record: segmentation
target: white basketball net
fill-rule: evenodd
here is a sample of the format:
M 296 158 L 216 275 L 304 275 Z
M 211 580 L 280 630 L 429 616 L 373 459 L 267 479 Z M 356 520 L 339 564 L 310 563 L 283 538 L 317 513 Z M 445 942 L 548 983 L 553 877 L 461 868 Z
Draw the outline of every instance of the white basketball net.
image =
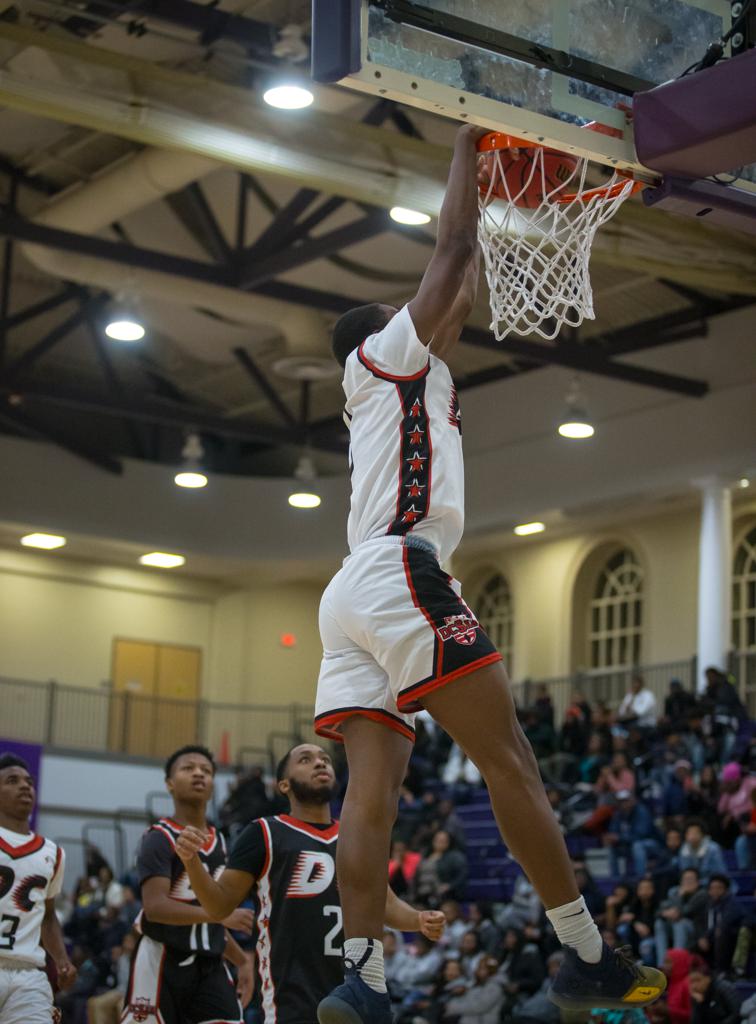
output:
M 496 198 L 490 186 L 487 194 L 481 194 L 478 232 L 490 294 L 493 333 L 499 341 L 512 332 L 527 336 L 535 333 L 546 339 L 554 339 L 564 324 L 576 327 L 585 319 L 595 319 L 589 272 L 591 246 L 597 229 L 612 217 L 634 189 L 634 182 L 615 173 L 598 191 L 585 183 L 588 160 L 578 157 L 575 170 L 569 180 L 547 194 L 537 208 L 525 209 L 516 205 L 518 199 L 537 181 L 545 194 L 544 149 L 535 149 L 530 176 L 518 193 L 511 194 L 502 166 L 502 151 L 493 151 L 492 186 L 498 183 L 507 191 L 507 199 Z M 554 197 L 574 193 L 574 198 L 567 202 L 553 202 Z

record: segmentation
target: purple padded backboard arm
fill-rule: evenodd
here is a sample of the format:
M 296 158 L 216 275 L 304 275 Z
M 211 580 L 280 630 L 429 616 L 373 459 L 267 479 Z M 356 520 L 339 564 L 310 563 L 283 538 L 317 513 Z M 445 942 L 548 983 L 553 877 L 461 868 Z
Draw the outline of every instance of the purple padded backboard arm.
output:
M 756 48 L 711 67 L 634 95 L 633 108 L 636 151 L 640 162 L 650 169 L 678 177 L 698 178 L 729 171 L 756 162 Z
M 644 189 L 642 193 L 643 202 L 647 207 L 659 209 L 678 214 L 700 218 L 707 224 L 715 224 L 730 229 L 756 234 L 756 193 L 711 181 L 691 181 L 687 179 L 665 177 L 659 187 Z

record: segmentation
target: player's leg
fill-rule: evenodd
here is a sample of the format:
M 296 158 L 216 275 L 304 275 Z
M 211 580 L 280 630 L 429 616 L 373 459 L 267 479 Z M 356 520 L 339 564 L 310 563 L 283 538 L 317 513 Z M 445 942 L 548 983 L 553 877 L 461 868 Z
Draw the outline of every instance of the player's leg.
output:
M 41 971 L 34 969 L 9 969 L 2 967 L 0 971 L 2 978 L 0 985 L 0 1021 L 4 1024 L 49 1024 L 53 1018 L 53 1000 L 50 985 L 45 974 Z
M 396 818 L 400 788 L 406 776 L 412 742 L 403 735 L 384 725 L 362 716 L 355 716 L 342 724 L 342 729 L 349 772 L 349 780 L 341 815 L 337 853 L 337 870 L 346 938 L 358 937 L 382 940 L 391 834 Z
M 507 677 L 500 661 L 476 670 L 460 680 L 436 688 L 422 697 L 422 704 L 477 765 L 487 785 L 497 823 L 508 846 L 539 893 L 560 941 L 567 947 L 567 954 L 552 988 L 552 999 L 565 1009 L 581 1010 L 596 1007 L 642 1006 L 654 1001 L 666 988 L 664 975 L 651 968 L 639 968 L 606 948 L 579 892 L 563 837 L 546 796 L 533 752 L 519 725 Z
M 318 1008 L 319 1024 L 387 1024 L 392 1020 L 391 1006 L 384 979 L 382 940 L 388 877 L 388 861 L 392 828 L 397 814 L 399 791 L 406 774 L 413 741 L 396 729 L 358 713 L 341 722 L 349 771 L 349 781 L 341 816 L 337 853 L 337 873 L 344 923 L 344 942 L 345 982 L 322 1000 Z
M 120 1024 L 140 1024 L 152 1018 L 161 1019 L 167 1024 L 182 1024 L 173 992 L 175 967 L 165 946 L 144 935 L 139 940 L 132 959 L 128 986 Z

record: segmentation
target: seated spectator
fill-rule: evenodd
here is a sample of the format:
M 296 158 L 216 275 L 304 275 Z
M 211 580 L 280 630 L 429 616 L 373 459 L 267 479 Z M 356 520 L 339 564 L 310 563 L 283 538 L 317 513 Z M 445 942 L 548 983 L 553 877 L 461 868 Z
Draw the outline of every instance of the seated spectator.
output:
M 504 999 L 504 995 L 497 973 L 499 966 L 498 962 L 494 957 L 486 956 L 481 959 L 475 973 L 475 983 L 462 994 L 450 998 L 443 1009 L 445 1018 L 456 1018 L 460 1024 L 498 1024 Z
M 462 899 L 468 875 L 468 867 L 466 858 L 459 850 L 455 849 L 451 838 L 447 832 L 440 830 L 433 836 L 431 849 L 427 856 L 421 860 L 416 872 L 414 890 L 416 899 L 422 906 L 437 907 L 445 899 Z
M 532 995 L 527 997 L 516 1005 L 512 1013 L 513 1024 L 559 1024 L 561 1017 L 560 1011 L 549 997 L 552 980 L 557 974 L 563 959 L 563 953 L 559 951 L 552 954 L 547 961 L 547 975 L 539 989 Z
M 236 770 L 235 777 L 227 796 L 219 812 L 219 819 L 224 832 L 232 839 L 251 821 L 269 813 L 271 805 L 266 789 L 264 778 L 264 769 L 260 766 L 246 768 L 239 766 Z
M 124 898 L 123 887 L 115 878 L 112 869 L 107 865 L 103 865 L 99 870 L 93 893 L 94 899 L 109 909 L 120 910 Z
M 472 982 L 478 965 L 484 954 L 481 948 L 479 937 L 474 930 L 468 930 L 461 936 L 459 947 L 459 959 L 463 977 Z
M 414 943 L 405 950 L 408 954 L 394 974 L 394 982 L 404 993 L 401 1006 L 400 1014 L 412 1017 L 419 1008 L 418 1004 L 423 1002 L 427 1003 L 437 976 L 442 967 L 443 957 L 441 948 L 421 934 L 417 934 Z
M 564 753 L 579 759 L 585 756 L 590 732 L 590 726 L 580 707 L 573 703 L 567 706 L 559 740 L 559 749 Z
M 646 687 L 643 678 L 639 675 L 632 677 L 630 689 L 621 702 L 617 713 L 617 723 L 626 728 L 636 726 L 640 729 L 652 729 L 657 723 L 657 708 L 656 699 L 652 691 Z
M 680 880 L 680 852 L 683 844 L 684 836 L 680 828 L 673 826 L 668 828 L 665 833 L 664 846 L 657 856 L 655 866 L 652 872 L 653 877 L 659 892 L 666 892 Z
M 721 775 L 721 794 L 716 808 L 720 817 L 720 833 L 723 842 L 731 846 L 740 834 L 740 819 L 750 815 L 752 806 L 751 794 L 756 787 L 756 776 L 744 776 L 740 764 L 733 761 L 724 766 Z
M 542 985 L 545 974 L 544 966 L 539 949 L 535 944 L 528 942 L 524 932 L 509 927 L 505 932 L 503 944 L 503 958 L 498 973 L 498 977 L 505 993 L 507 1006 L 510 1011 L 527 997 L 533 995 Z
M 694 695 L 685 689 L 681 681 L 675 678 L 670 681 L 668 695 L 665 699 L 663 724 L 672 731 L 681 732 L 686 730 L 688 722 L 688 716 L 695 706 L 696 702 Z
M 543 908 L 540 899 L 531 882 L 524 874 L 519 874 L 516 878 L 511 899 L 508 904 L 501 907 L 495 914 L 495 922 L 503 932 L 510 928 L 521 929 L 536 925 L 540 920 Z
M 605 905 L 604 922 L 606 929 L 614 933 L 620 918 L 629 908 L 632 899 L 632 895 L 630 887 L 626 882 L 621 882 L 615 885 L 613 892 L 605 899 Z M 615 943 L 611 942 L 612 949 Z
M 424 1018 L 436 1024 L 440 1024 L 444 1017 L 447 1004 L 451 999 L 464 995 L 470 987 L 470 982 L 463 976 L 459 959 L 449 958 L 444 963 L 441 974 L 437 981 L 431 996 L 431 1005 L 424 1013 Z
M 642 878 L 637 882 L 634 896 L 626 910 L 619 916 L 616 930 L 620 942 L 631 946 L 636 953 L 646 962 L 655 963 L 655 953 L 654 928 L 658 904 L 654 884 L 650 878 Z
M 579 778 L 582 783 L 592 785 L 597 782 L 602 768 L 606 763 L 606 757 L 601 737 L 597 732 L 593 732 L 589 737 L 586 752 L 579 765 Z
M 675 824 L 681 824 L 683 819 L 690 813 L 689 806 L 689 796 L 694 789 L 694 783 L 691 763 L 683 758 L 675 762 L 662 792 L 662 814 L 668 825 Z
M 537 688 L 533 708 L 539 719 L 543 721 L 550 727 L 552 734 L 554 733 L 554 710 L 552 702 L 547 686 L 544 684 L 539 684 Z
M 756 786 L 750 792 L 751 807 L 749 816 L 741 822 L 742 833 L 735 841 L 735 850 L 737 865 L 740 870 L 751 870 L 756 869 Z
M 106 991 L 90 997 L 87 1004 L 88 1024 L 118 1024 L 123 1010 L 124 999 L 128 986 L 131 955 L 136 947 L 136 935 L 132 932 L 124 937 L 122 945 L 112 947 L 110 951 L 111 966 L 104 980 Z
M 604 907 L 604 899 L 593 877 L 588 869 L 585 865 L 581 864 L 575 866 L 575 878 L 580 894 L 585 900 L 588 911 L 595 917 L 603 911 Z
M 666 994 L 666 1002 L 669 1024 L 690 1024 L 691 1014 L 691 1003 L 689 983 L 689 974 L 694 958 L 687 949 L 679 948 L 674 948 L 667 951 L 661 963 L 664 972 L 668 979 L 668 986 Z
M 502 932 L 494 922 L 492 916 L 492 908 L 490 904 L 482 902 L 475 902 L 470 905 L 468 913 L 469 928 L 477 933 L 482 951 L 494 956 L 500 947 L 502 939 Z M 447 912 L 447 925 L 445 934 L 449 931 L 448 914 Z
M 704 823 L 700 820 L 694 819 L 688 822 L 685 832 L 685 841 L 680 851 L 679 860 L 680 870 L 690 867 L 695 867 L 698 871 L 704 885 L 713 874 L 728 874 L 722 851 L 719 845 L 706 834 Z
M 446 926 L 440 943 L 444 948 L 459 953 L 461 942 L 464 935 L 471 930 L 471 925 L 463 919 L 460 904 L 455 900 L 444 900 L 439 908 L 446 918 Z
M 390 886 L 397 896 L 403 896 L 411 890 L 421 858 L 420 854 L 409 850 L 406 843 L 402 840 L 393 840 L 389 864 L 389 872 L 388 877 Z
M 712 764 L 704 764 L 700 771 L 697 785 L 689 794 L 688 798 L 691 815 L 701 819 L 706 823 L 708 833 L 713 834 L 718 827 L 719 821 L 717 813 L 717 807 L 719 799 L 719 782 L 715 768 Z
M 468 786 L 481 786 L 481 774 L 474 763 L 468 758 L 457 744 L 453 744 L 449 753 L 449 757 L 442 771 L 441 778 L 446 785 L 464 784 Z
M 721 977 L 714 977 L 707 965 L 695 964 L 689 976 L 689 983 L 692 1009 L 691 1024 L 739 1024 L 740 1018 L 741 998 L 735 986 Z
M 706 935 L 698 939 L 697 949 L 705 958 L 714 971 L 729 971 L 731 966 L 741 924 L 744 918 L 744 911 L 730 892 L 730 879 L 725 875 L 716 874 L 711 876 L 708 885 L 708 895 L 706 907 L 707 921 Z
M 529 709 L 524 712 L 523 719 L 523 730 L 532 747 L 537 760 L 541 760 L 548 757 L 555 752 L 556 744 L 556 736 L 552 725 L 540 716 L 537 710 Z
M 690 949 L 707 931 L 707 892 L 701 884 L 698 871 L 695 867 L 685 868 L 681 875 L 680 884 L 670 889 L 665 900 L 661 903 L 654 926 L 654 933 L 656 945 L 656 964 L 662 963 L 670 946 L 679 949 Z
M 641 876 L 646 873 L 649 856 L 658 856 L 662 850 L 662 845 L 650 811 L 644 804 L 636 800 L 630 791 L 624 790 L 617 793 L 618 809 L 609 821 L 609 831 L 603 836 L 603 843 L 609 850 L 611 873 L 620 876 L 620 859 L 624 859 L 626 872 Z
M 393 1004 L 399 1003 L 406 993 L 404 985 L 399 979 L 406 966 L 409 959 L 409 954 L 404 945 L 403 936 L 391 929 L 385 929 L 383 935 L 383 948 L 386 984 Z
M 466 834 L 462 820 L 456 810 L 454 802 L 450 799 L 445 798 L 438 801 L 437 813 L 433 821 L 434 831 L 439 829 L 447 832 L 453 840 L 456 849 L 464 851 L 466 844 Z
M 600 770 L 597 781 L 594 786 L 594 790 L 600 797 L 605 796 L 614 797 L 621 792 L 626 791 L 634 794 L 636 786 L 636 780 L 634 772 L 630 768 L 627 756 L 623 751 L 614 754 L 611 763 Z

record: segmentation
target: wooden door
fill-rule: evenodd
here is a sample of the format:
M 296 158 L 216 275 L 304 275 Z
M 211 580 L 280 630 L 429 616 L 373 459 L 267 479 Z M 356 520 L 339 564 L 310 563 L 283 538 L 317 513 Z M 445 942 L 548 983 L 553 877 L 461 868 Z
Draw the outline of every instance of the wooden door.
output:
M 152 756 L 152 736 L 151 721 L 157 680 L 158 644 L 115 638 L 113 646 L 112 684 L 113 697 L 111 704 L 110 729 L 110 748 L 126 753 L 145 756 Z
M 198 702 L 200 693 L 201 649 L 168 645 L 160 645 L 158 649 L 156 693 L 160 728 L 156 731 L 154 741 L 154 756 L 166 756 L 173 750 L 187 743 L 197 742 L 198 714 Z

